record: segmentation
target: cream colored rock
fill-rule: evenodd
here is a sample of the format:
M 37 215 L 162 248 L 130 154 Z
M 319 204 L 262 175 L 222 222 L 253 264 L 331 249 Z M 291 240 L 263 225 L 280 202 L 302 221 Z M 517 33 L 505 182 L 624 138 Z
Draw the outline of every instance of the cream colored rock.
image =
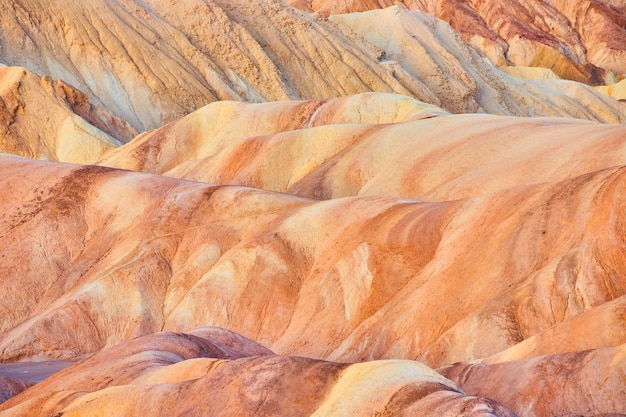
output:
M 258 101 L 333 97 L 369 91 L 396 92 L 426 98 L 427 90 L 408 76 L 399 74 L 400 81 L 389 70 L 378 65 L 380 52 L 356 39 L 348 38 L 333 25 L 299 13 L 276 0 L 258 2 L 213 0 L 209 1 L 191 0 L 173 2 L 168 0 L 137 1 L 133 0 L 55 1 L 51 5 L 38 0 L 12 0 L 0 18 L 2 30 L 0 59 L 13 65 L 22 65 L 68 82 L 131 123 L 137 129 L 155 128 L 216 100 Z
M 355 32 L 377 47 L 385 51 L 385 57 L 392 62 L 396 62 L 424 83 L 441 101 L 443 107 L 455 113 L 469 113 L 482 112 L 523 116 L 566 116 L 584 118 L 605 122 L 620 123 L 624 121 L 624 108 L 614 101 L 598 95 L 594 90 L 582 84 L 562 81 L 568 85 L 568 89 L 549 86 L 544 83 L 536 84 L 530 81 L 519 83 L 513 78 L 504 76 L 490 64 L 484 61 L 467 46 L 448 24 L 426 13 L 412 12 L 396 7 L 383 10 L 331 16 L 332 21 Z
M 55 0 L 49 5 L 42 5 L 42 0 L 11 0 L 1 17 L 0 60 L 13 65 L 20 65 L 64 81 L 80 89 L 96 104 L 102 104 L 140 131 L 159 127 L 214 101 L 231 100 L 254 102 L 296 99 L 324 99 L 372 91 L 403 94 L 457 112 L 483 111 L 500 114 L 580 117 L 618 123 L 624 119 L 624 109 L 607 99 L 596 112 L 597 105 L 588 106 L 590 98 L 567 100 L 550 97 L 555 92 L 536 86 L 516 85 L 513 79 L 503 78 L 481 59 L 444 23 L 403 9 L 395 8 L 369 13 L 359 25 L 366 34 L 356 35 L 353 28 L 338 27 L 334 22 L 354 22 L 354 18 L 334 16 L 331 20 L 299 12 L 278 0 L 268 0 L 255 4 L 242 0 L 184 0 L 175 3 L 176 13 L 171 0 L 95 0 L 88 2 Z M 418 50 L 419 60 L 401 51 Z M 596 91 L 588 90 L 587 95 L 596 96 Z M 61 13 L 50 13 L 49 10 L 65 10 Z
M 621 101 L 626 101 L 626 79 L 624 79 L 619 82 L 606 86 L 594 87 L 599 91 L 603 93 Z
M 161 129 L 145 133 L 130 143 L 111 152 L 98 164 L 125 169 L 138 170 L 203 182 L 241 185 L 294 194 L 309 198 L 326 199 L 360 195 L 406 197 L 437 201 L 465 198 L 522 185 L 562 180 L 593 171 L 626 164 L 626 127 L 602 125 L 573 119 L 504 117 L 487 115 L 449 115 L 441 110 L 402 96 L 369 93 L 350 97 L 324 101 L 247 104 L 228 102 L 214 103 Z
M 0 66 L 0 152 L 17 154 L 33 158 L 70 162 L 85 163 L 98 159 L 110 150 L 130 140 L 137 132 L 124 121 L 114 116 L 103 108 L 91 105 L 84 95 L 61 81 L 52 81 L 49 76 L 41 78 L 24 68 Z
M 183 118 L 158 129 L 140 135 L 127 146 L 115 150 L 97 163 L 101 165 L 161 174 L 173 169 L 184 163 L 211 157 L 218 157 L 239 146 L 251 148 L 246 154 L 244 150 L 239 150 L 240 155 L 233 155 L 237 160 L 229 159 L 217 169 L 226 178 L 230 171 L 242 169 L 241 163 L 249 164 L 254 152 L 263 145 L 263 136 L 286 132 L 305 133 L 311 129 L 311 140 L 316 142 L 318 127 L 341 125 L 347 125 L 347 129 L 337 126 L 338 131 L 346 132 L 351 137 L 357 136 L 350 132 L 362 130 L 358 125 L 375 124 L 389 124 L 406 120 L 411 117 L 426 117 L 446 113 L 439 108 L 404 96 L 376 93 L 368 93 L 337 99 L 314 101 L 290 101 L 259 104 L 249 104 L 237 102 L 225 102 L 213 103 Z M 325 146 L 331 146 L 337 153 L 346 140 L 336 135 L 326 135 L 326 140 L 320 140 L 316 147 L 322 151 Z M 305 143 L 299 147 L 295 145 L 296 151 L 304 152 L 314 159 L 319 159 L 314 149 L 307 149 Z M 211 180 L 206 177 L 202 181 L 215 182 L 225 182 L 215 179 Z M 276 174 L 280 174 L 286 167 L 277 167 Z M 264 157 L 259 154 L 258 162 L 263 163 Z M 190 179 L 199 180 L 200 178 L 190 176 Z
M 624 54 L 626 50 L 626 34 L 623 23 L 626 18 L 626 7 L 620 0 L 562 0 L 546 1 L 534 0 L 516 1 L 489 0 L 485 1 L 431 0 L 354 0 L 338 2 L 325 0 L 289 0 L 290 4 L 307 11 L 320 11 L 326 15 L 358 12 L 395 6 L 426 12 L 448 22 L 470 45 L 497 65 L 508 63 L 518 66 L 537 66 L 552 69 L 562 78 L 597 84 L 604 83 L 611 70 L 619 75 L 626 73 Z
M 515 66 L 503 66 L 498 68 L 507 74 L 517 78 L 521 78 L 531 80 L 544 80 L 548 79 L 557 80 L 561 79 L 553 70 L 546 68 L 539 67 Z
M 294 415 L 329 416 L 333 415 L 386 416 L 410 415 L 435 416 L 515 416 L 512 412 L 494 401 L 465 395 L 454 384 L 423 364 L 410 361 L 380 361 L 350 365 L 293 357 L 281 357 L 238 335 L 221 329 L 209 328 L 187 334 L 160 333 L 133 340 L 97 354 L 56 375 L 0 406 L 0 415 L 27 416 L 43 412 L 68 416 L 98 415 L 103 416 L 223 416 Z

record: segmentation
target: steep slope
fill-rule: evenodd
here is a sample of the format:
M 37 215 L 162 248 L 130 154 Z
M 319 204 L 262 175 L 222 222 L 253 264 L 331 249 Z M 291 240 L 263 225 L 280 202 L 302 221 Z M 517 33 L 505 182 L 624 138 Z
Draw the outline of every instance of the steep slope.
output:
M 1 351 L 4 361 L 41 356 L 68 357 L 99 350 L 130 338 L 160 330 L 182 331 L 208 324 L 229 328 L 268 346 L 278 352 L 347 361 L 367 359 L 421 357 L 434 366 L 493 355 L 626 293 L 623 234 L 624 168 L 613 168 L 551 184 L 521 187 L 457 202 L 427 203 L 395 198 L 353 198 L 318 202 L 252 189 L 209 185 L 102 168 L 52 164 L 5 156 L 2 160 L 3 217 L 1 242 L 3 274 Z M 611 344 L 624 342 L 616 337 Z
M 140 131 L 158 127 L 216 100 L 265 101 L 296 99 L 322 99 L 372 91 L 404 94 L 455 112 L 479 111 L 516 115 L 570 116 L 610 122 L 624 121 L 624 111 L 616 102 L 581 85 L 574 101 L 569 92 L 558 92 L 566 98 L 550 98 L 555 92 L 542 86 L 520 84 L 496 71 L 480 59 L 445 24 L 405 10 L 379 11 L 368 15 L 367 31 L 373 35 L 370 43 L 346 27 L 354 19 L 342 20 L 340 28 L 331 21 L 297 11 L 276 0 L 258 2 L 215 0 L 188 0 L 173 2 L 169 0 L 114 0 L 72 1 L 11 0 L 0 18 L 0 60 L 8 64 L 24 66 L 38 73 L 61 79 L 82 91 L 96 104 L 102 104 Z M 377 41 L 391 32 L 399 39 L 386 46 Z M 397 53 L 404 48 L 419 50 L 419 59 L 410 59 L 410 55 Z M 449 82 L 437 82 L 438 77 Z
M 407 361 L 382 361 L 349 365 L 318 361 L 304 358 L 276 356 L 260 346 L 235 334 L 214 328 L 204 328 L 187 334 L 161 333 L 137 339 L 100 353 L 58 374 L 0 406 L 0 415 L 27 416 L 38 414 L 73 416 L 86 415 L 113 416 L 208 416 L 308 415 L 315 416 L 342 415 L 360 415 L 397 416 L 401 415 L 514 417 L 513 413 L 492 400 L 466 396 L 454 384 L 423 364 Z
M 446 23 L 424 13 L 412 12 L 395 7 L 389 9 L 345 15 L 330 16 L 332 21 L 355 32 L 377 47 L 385 51 L 386 58 L 397 62 L 423 82 L 440 99 L 443 106 L 455 113 L 484 112 L 495 114 L 565 116 L 569 115 L 606 122 L 622 122 L 624 109 L 613 101 L 597 96 L 594 90 L 582 84 L 564 81 L 536 83 L 530 82 L 518 83 L 515 79 L 505 76 L 474 53 Z M 562 85 L 567 85 L 576 92 L 565 90 Z
M 626 394 L 623 387 L 626 379 L 626 346 L 622 344 L 615 347 L 537 357 L 525 360 L 488 365 L 480 364 L 458 364 L 439 370 L 445 375 L 459 384 L 466 393 L 473 395 L 484 395 L 501 402 L 515 410 L 524 410 L 523 415 L 530 417 L 568 415 L 584 415 L 621 417 L 626 415 Z
M 326 15 L 359 12 L 398 5 L 405 8 L 426 12 L 448 22 L 471 45 L 499 66 L 508 63 L 521 66 L 541 66 L 552 69 L 562 78 L 585 82 L 605 83 L 609 71 L 619 74 L 626 74 L 626 28 L 626 6 L 623 2 L 612 0 L 579 0 L 575 1 L 555 0 L 546 1 L 536 0 L 513 1 L 491 0 L 484 1 L 434 0 L 351 0 L 338 2 L 325 0 L 286 0 L 291 4 L 306 11 L 319 11 Z
M 488 27 L 483 18 L 465 1 L 450 0 L 444 1 L 402 0 L 346 0 L 342 2 L 322 0 L 286 0 L 291 5 L 307 12 L 319 12 L 326 16 L 340 14 L 344 14 L 386 8 L 394 6 L 425 12 L 448 22 L 454 29 L 460 33 L 469 44 L 475 46 L 495 63 L 505 62 L 505 56 L 508 45 L 492 28 Z
M 618 74 L 626 75 L 626 3 L 618 0 L 585 0 L 579 1 L 551 0 L 551 4 L 562 13 L 571 22 L 572 26 L 580 35 L 581 42 L 585 48 L 587 61 L 599 67 L 608 69 Z
M 183 115 L 209 102 L 226 99 L 257 101 L 302 98 L 323 98 L 373 90 L 414 94 L 423 98 L 422 87 L 406 75 L 401 83 L 388 71 L 378 65 L 378 52 L 353 39 L 348 39 L 332 26 L 295 12 L 277 0 L 250 3 L 245 1 L 187 0 L 180 2 L 119 0 L 71 1 L 12 0 L 0 18 L 0 59 L 10 64 L 26 66 L 40 73 L 65 80 L 131 123 L 137 129 L 154 128 Z
M 626 126 L 610 126 L 570 119 L 500 117 L 488 115 L 449 115 L 441 110 L 402 96 L 370 93 L 325 101 L 285 102 L 262 104 L 249 104 L 229 102 L 214 103 L 160 129 L 145 133 L 132 142 L 109 153 L 99 164 L 112 167 L 135 170 L 212 183 L 241 185 L 294 194 L 309 198 L 324 199 L 361 195 L 406 197 L 437 201 L 464 198 L 521 185 L 561 180 L 606 168 L 626 164 Z
M 130 140 L 137 132 L 124 121 L 114 116 L 103 108 L 92 105 L 84 95 L 61 81 L 53 81 L 48 77 L 41 78 L 24 68 L 0 66 L 0 152 L 17 154 L 33 158 L 82 163 L 95 160 L 108 151 Z

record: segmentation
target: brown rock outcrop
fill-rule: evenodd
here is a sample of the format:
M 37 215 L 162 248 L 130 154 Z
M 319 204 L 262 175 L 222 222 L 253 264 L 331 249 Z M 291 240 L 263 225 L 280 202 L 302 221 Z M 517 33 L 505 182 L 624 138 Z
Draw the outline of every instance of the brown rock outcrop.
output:
M 626 74 L 626 30 L 623 25 L 626 20 L 626 6 L 619 1 L 603 0 L 579 0 L 575 1 L 557 0 L 544 1 L 538 0 L 511 1 L 493 0 L 482 1 L 434 0 L 383 0 L 379 1 L 355 0 L 341 2 L 320 0 L 287 0 L 294 6 L 307 11 L 319 11 L 326 15 L 359 12 L 397 5 L 408 9 L 424 11 L 448 22 L 471 45 L 496 64 L 508 63 L 525 66 L 541 66 L 552 69 L 562 78 L 593 83 L 604 83 L 607 70 L 620 74 Z
M 602 68 L 608 69 L 618 74 L 626 75 L 626 3 L 619 0 L 585 0 L 575 1 L 551 0 L 552 4 L 568 19 L 572 26 L 580 35 L 580 39 L 586 50 L 586 57 L 588 62 Z
M 0 406 L 0 415 L 25 416 L 40 414 L 72 416 L 87 415 L 114 416 L 224 416 L 295 415 L 327 416 L 332 415 L 385 416 L 418 415 L 425 416 L 466 416 L 515 417 L 514 413 L 494 401 L 465 395 L 454 384 L 423 364 L 410 361 L 382 361 L 354 364 L 339 364 L 303 358 L 277 356 L 251 341 L 221 329 L 209 328 L 186 334 L 160 333 L 127 342 L 102 352 L 63 371 Z
M 17 154 L 33 158 L 82 163 L 88 162 L 99 158 L 108 151 L 131 139 L 138 133 L 124 121 L 114 116 L 105 109 L 91 104 L 84 95 L 61 81 L 52 81 L 49 76 L 41 78 L 24 68 L 0 66 L 0 152 Z

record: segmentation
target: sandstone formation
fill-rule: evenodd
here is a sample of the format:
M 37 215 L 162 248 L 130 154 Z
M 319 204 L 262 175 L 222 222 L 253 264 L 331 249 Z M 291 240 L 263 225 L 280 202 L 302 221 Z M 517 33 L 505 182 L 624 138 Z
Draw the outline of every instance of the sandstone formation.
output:
M 373 416 L 462 416 L 515 417 L 514 413 L 492 400 L 467 396 L 454 384 L 423 364 L 409 361 L 380 361 L 348 365 L 296 357 L 276 356 L 260 346 L 235 334 L 214 328 L 204 328 L 187 334 L 173 333 L 160 333 L 127 342 L 93 356 L 60 373 L 0 406 L 0 415 L 22 416 L 45 415 L 79 416 L 86 415 L 113 416 L 161 415 L 176 416 L 224 416 L 295 415 L 327 416 L 336 415 Z
M 317 101 L 248 104 L 229 102 L 214 103 L 160 129 L 145 133 L 132 142 L 109 153 L 99 164 L 113 167 L 161 174 L 203 182 L 241 185 L 294 194 L 308 198 L 325 199 L 360 195 L 405 197 L 441 201 L 464 198 L 521 185 L 561 180 L 606 168 L 626 164 L 626 126 L 610 126 L 570 119 L 501 117 L 488 115 L 451 115 L 436 108 L 398 95 L 369 93 L 345 98 Z
M 626 377 L 626 362 L 625 358 L 626 346 L 622 344 L 615 347 L 543 356 L 524 360 L 487 365 L 481 364 L 458 364 L 439 370 L 445 375 L 459 384 L 469 395 L 484 395 L 508 405 L 511 409 L 523 410 L 526 417 L 563 415 L 600 416 L 620 417 L 626 415 L 626 393 L 623 388 Z
M 61 81 L 52 81 L 49 76 L 41 78 L 24 68 L 0 66 L 0 152 L 16 154 L 34 158 L 70 162 L 85 163 L 99 158 L 106 152 L 130 140 L 137 132 L 124 121 L 114 116 L 103 108 L 91 105 L 84 95 Z
M 581 42 L 585 48 L 587 61 L 596 66 L 610 70 L 617 74 L 626 75 L 626 3 L 619 0 L 588 0 L 578 1 L 552 0 L 551 3 L 571 22 L 572 26 L 580 35 Z
M 338 99 L 253 104 L 217 102 L 161 129 L 145 133 L 111 153 L 100 163 L 186 178 L 175 178 L 98 166 L 67 165 L 1 155 L 0 246 L 1 283 L 0 350 L 3 361 L 77 357 L 119 345 L 136 337 L 163 331 L 186 332 L 206 324 L 231 329 L 282 354 L 346 362 L 388 359 L 419 359 L 434 367 L 480 360 L 486 369 L 549 355 L 620 346 L 626 343 L 622 304 L 626 293 L 623 223 L 625 175 L 624 127 L 570 119 L 529 119 L 484 115 L 453 115 L 405 96 L 371 93 Z M 9 402 L 7 413 L 28 413 L 35 407 L 86 413 L 81 393 L 35 394 L 38 384 Z M 499 400 L 521 416 L 536 397 L 485 385 L 479 388 L 450 374 L 469 393 Z M 153 390 L 115 388 L 114 397 L 124 398 L 119 413 L 141 412 L 133 396 L 151 396 Z M 546 407 L 534 415 L 548 416 L 563 407 L 542 394 Z M 596 410 L 593 401 L 583 396 L 568 410 Z M 559 391 L 553 383 L 544 390 L 556 397 L 580 391 Z M 601 396 L 620 395 L 614 383 L 603 388 Z M 111 399 L 93 390 L 94 407 Z M 84 378 L 92 378 L 93 367 L 85 367 Z M 192 181 L 188 178 L 225 184 L 221 186 Z M 580 372 L 594 372 L 581 361 Z M 619 404 L 605 408 L 621 413 Z M 584 374 L 578 387 L 586 387 Z M 597 322 L 607 326 L 599 333 Z
M 626 105 L 623 100 L 624 5 L 619 0 L 511 0 L 395 0 L 293 0 L 299 11 L 280 0 L 8 0 L 0 18 L 0 416 L 250 415 L 493 416 L 626 416 L 626 256 Z
M 250 101 L 280 100 L 299 98 L 322 98 L 375 90 L 420 95 L 421 87 L 407 76 L 401 82 L 378 64 L 378 52 L 363 43 L 347 38 L 333 26 L 297 13 L 277 0 L 257 2 L 223 0 L 174 2 L 167 0 L 136 1 L 132 0 L 62 1 L 12 0 L 0 18 L 0 59 L 8 64 L 25 66 L 41 73 L 65 80 L 131 123 L 136 129 L 154 128 L 215 100 L 232 99 Z M 64 12 L 50 13 L 51 9 Z
M 398 9 L 371 12 L 364 17 L 333 17 L 331 21 L 297 11 L 278 0 L 266 0 L 252 4 L 243 0 L 189 0 L 174 3 L 170 0 L 114 0 L 72 1 L 10 0 L 0 19 L 0 62 L 29 68 L 39 74 L 62 80 L 84 92 L 96 104 L 101 104 L 139 130 L 156 128 L 216 100 L 265 101 L 296 99 L 322 99 L 372 91 L 404 94 L 455 112 L 485 112 L 523 116 L 533 115 L 578 117 L 618 123 L 624 119 L 624 109 L 612 100 L 579 84 L 573 101 L 570 92 L 555 91 L 530 84 L 517 84 L 480 59 L 447 25 L 430 17 Z M 356 26 L 368 33 L 367 41 L 357 34 Z M 415 49 L 417 57 L 401 52 Z M 384 35 L 398 38 L 388 38 L 389 45 L 382 42 Z
M 626 102 L 626 79 L 619 82 L 606 86 L 595 87 L 597 90 L 603 93 L 613 97 L 623 102 Z
M 13 266 L 4 278 L 2 337 L 0 344 L 5 361 L 39 356 L 66 357 L 97 351 L 133 337 L 163 329 L 181 331 L 207 324 L 230 328 L 279 352 L 345 361 L 398 357 L 423 359 L 435 366 L 490 356 L 623 295 L 626 287 L 620 272 L 624 267 L 621 208 L 624 202 L 624 169 L 610 168 L 551 184 L 528 185 L 455 202 L 427 203 L 401 198 L 365 197 L 317 202 L 287 195 L 232 186 L 216 186 L 95 167 L 56 165 L 3 156 L 3 188 L 14 194 L 3 200 L 2 265 Z M 34 252 L 26 255 L 19 242 L 27 242 Z M 36 182 L 36 186 L 14 186 L 17 177 L 22 185 Z M 331 326 L 328 317 L 343 317 Z M 477 265 L 476 256 L 486 260 Z
M 466 41 L 482 54 L 498 65 L 507 64 L 550 68 L 563 78 L 585 82 L 604 83 L 610 71 L 619 74 L 626 74 L 626 3 L 614 0 L 517 0 L 513 1 L 493 0 L 481 1 L 433 0 L 350 0 L 341 2 L 325 0 L 286 0 L 291 4 L 306 11 L 319 11 L 325 15 L 350 13 L 390 7 L 394 5 L 413 10 L 423 11 L 447 21 Z
M 502 71 L 514 77 L 518 78 L 534 80 L 557 80 L 561 79 L 553 70 L 546 68 L 539 67 L 517 66 L 506 66 L 498 68 Z M 596 87 L 596 90 L 600 89 L 606 87 Z
M 332 21 L 357 33 L 373 45 L 383 50 L 387 59 L 397 62 L 423 82 L 438 97 L 445 108 L 457 113 L 467 113 L 484 112 L 497 114 L 563 116 L 583 117 L 606 122 L 619 120 L 611 119 L 615 113 L 622 113 L 624 109 L 613 111 L 615 103 L 611 101 L 598 105 L 595 93 L 592 89 L 577 83 L 566 82 L 578 91 L 576 101 L 569 99 L 573 94 L 555 94 L 549 86 L 544 84 L 535 85 L 530 82 L 520 84 L 495 69 L 471 50 L 448 24 L 424 13 L 411 12 L 396 7 L 371 12 L 332 16 Z M 576 116 L 583 113 L 585 109 L 605 108 L 609 116 Z

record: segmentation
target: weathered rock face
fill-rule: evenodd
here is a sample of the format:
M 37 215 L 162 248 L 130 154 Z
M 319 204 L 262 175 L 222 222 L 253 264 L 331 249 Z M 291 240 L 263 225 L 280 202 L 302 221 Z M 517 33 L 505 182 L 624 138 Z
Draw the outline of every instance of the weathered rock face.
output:
M 0 62 L 31 68 L 0 66 L 0 367 L 0 416 L 168 415 L 327 415 L 514 416 L 623 415 L 626 335 L 626 106 L 609 97 L 621 98 L 621 83 L 596 89 L 558 76 L 594 82 L 621 63 L 623 5 L 616 0 L 580 1 L 412 1 L 390 3 L 385 0 L 335 2 L 331 5 L 364 12 L 336 15 L 325 1 L 298 0 L 298 6 L 318 14 L 296 11 L 280 1 L 172 0 L 9 0 L 0 16 Z M 478 55 L 444 22 L 417 10 L 439 14 L 493 61 L 549 66 L 552 70 L 509 66 L 504 74 Z M 23 376 L 37 382 L 84 356 L 88 357 L 33 386 Z M 65 358 L 41 369 L 36 359 Z
M 610 126 L 570 119 L 500 117 L 488 115 L 451 115 L 439 109 L 401 96 L 369 93 L 362 95 L 324 101 L 289 102 L 262 104 L 248 104 L 229 102 L 213 103 L 163 128 L 145 133 L 132 142 L 109 153 L 99 164 L 119 168 L 143 171 L 210 183 L 241 185 L 294 194 L 308 198 L 327 199 L 360 195 L 405 197 L 441 201 L 471 197 L 521 185 L 557 181 L 602 169 L 626 164 L 626 126 Z
M 618 0 L 589 0 L 577 1 L 551 0 L 552 4 L 571 22 L 573 28 L 579 33 L 582 43 L 586 50 L 586 57 L 588 62 L 602 68 L 608 69 L 618 74 L 626 74 L 626 3 Z
M 367 0 L 335 1 L 288 0 L 289 4 L 307 11 L 319 11 L 326 15 L 359 12 L 398 5 L 409 9 L 424 11 L 446 21 L 463 36 L 465 40 L 496 64 L 508 63 L 525 66 L 541 66 L 552 69 L 563 78 L 586 82 L 603 83 L 607 70 L 620 74 L 626 74 L 626 28 L 626 6 L 623 2 L 607 0 L 580 0 L 576 1 L 554 0 L 509 1 L 493 0 L 481 1 L 475 0 L 465 1 L 449 0 L 441 1 L 429 0 L 371 1 Z
M 233 333 L 214 328 L 205 328 L 187 334 L 173 333 L 160 333 L 127 342 L 89 358 L 59 373 L 0 407 L 0 414 L 9 413 L 13 416 L 28 416 L 38 414 L 75 416 L 82 415 L 123 416 L 151 415 L 184 416 L 332 415 L 369 415 L 392 416 L 410 415 L 435 416 L 473 416 L 514 417 L 514 413 L 494 401 L 465 395 L 454 384 L 423 364 L 410 361 L 379 361 L 349 365 L 295 357 L 276 356 L 260 346 Z
M 364 37 L 368 42 L 385 51 L 385 58 L 398 63 L 422 82 L 440 99 L 442 106 L 456 113 L 483 112 L 498 114 L 561 116 L 579 114 L 585 111 L 581 108 L 574 110 L 572 106 L 579 106 L 588 100 L 597 101 L 593 90 L 577 83 L 557 82 L 548 83 L 518 82 L 502 74 L 472 51 L 448 24 L 424 13 L 411 12 L 395 7 L 371 12 L 331 16 L 332 21 Z M 580 103 L 563 98 L 573 94 L 554 94 L 563 85 L 570 85 L 580 91 L 577 97 L 589 96 Z M 616 103 L 603 99 L 606 103 L 600 107 L 611 108 Z M 595 120 L 610 121 L 601 117 Z M 587 105 L 586 108 L 597 107 Z
M 80 89 L 96 104 L 101 104 L 139 130 L 156 128 L 216 100 L 265 101 L 296 99 L 322 99 L 372 91 L 404 94 L 455 112 L 484 112 L 515 115 L 572 116 L 612 122 L 623 122 L 624 109 L 590 89 L 575 94 L 576 100 L 554 99 L 554 89 L 531 83 L 523 84 L 501 74 L 482 60 L 445 24 L 433 18 L 399 9 L 376 11 L 363 17 L 335 17 L 330 21 L 296 11 L 278 0 L 269 0 L 252 4 L 243 0 L 188 0 L 174 3 L 168 0 L 115 0 L 73 1 L 11 0 L 0 18 L 0 60 L 10 65 L 19 65 L 64 81 Z M 420 52 L 417 58 L 406 53 L 407 48 Z M 570 91 L 558 95 L 572 96 Z
M 524 415 L 528 417 L 565 415 L 622 416 L 626 415 L 626 394 L 623 388 L 626 377 L 626 346 L 622 344 L 615 347 L 543 356 L 524 360 L 500 363 L 490 365 L 480 364 L 458 364 L 439 370 L 445 375 L 459 384 L 466 393 L 473 395 L 484 395 L 502 402 L 513 409 L 524 410 Z M 596 322 L 597 327 L 603 322 Z
M 2 202 L 3 223 L 3 305 L 11 306 L 3 317 L 1 347 L 5 360 L 39 356 L 66 357 L 97 350 L 160 329 L 180 331 L 207 324 L 231 328 L 282 353 L 349 361 L 389 357 L 422 358 L 435 366 L 493 355 L 625 294 L 626 284 L 622 278 L 624 241 L 621 231 L 623 217 L 618 215 L 624 202 L 624 169 L 612 168 L 550 184 L 519 187 L 456 202 L 428 203 L 388 197 L 366 197 L 319 202 L 252 189 L 208 185 L 102 168 L 43 164 L 13 157 L 3 157 L 3 189 L 12 191 Z M 27 242 L 31 252 L 24 252 L 21 242 Z
M 451 115 L 441 109 L 398 95 L 369 93 L 340 99 L 253 104 L 217 102 L 161 129 L 145 133 L 109 154 L 101 163 L 170 177 L 104 167 L 58 164 L 5 155 L 0 157 L 0 255 L 0 349 L 3 361 L 48 358 L 72 358 L 120 345 L 115 365 L 104 367 L 98 380 L 93 363 L 71 377 L 73 386 L 51 395 L 45 381 L 9 401 L 6 415 L 27 415 L 37 409 L 89 415 L 119 397 L 118 415 L 140 414 L 152 403 L 174 401 L 185 410 L 200 406 L 208 388 L 224 384 L 223 376 L 191 377 L 196 368 L 213 372 L 214 363 L 179 365 L 186 376 L 159 376 L 158 385 L 134 382 L 124 351 L 143 356 L 124 342 L 159 331 L 186 332 L 205 325 L 225 327 L 263 344 L 281 355 L 297 355 L 315 359 L 271 358 L 238 361 L 235 357 L 270 354 L 266 349 L 249 354 L 247 342 L 221 332 L 209 355 L 232 355 L 224 370 L 246 376 L 246 365 L 282 376 L 294 386 L 318 370 L 319 359 L 347 362 L 387 359 L 419 359 L 432 366 L 480 360 L 487 370 L 518 360 L 527 361 L 546 355 L 615 347 L 626 343 L 623 315 L 626 290 L 623 225 L 626 190 L 624 127 L 570 119 L 526 119 L 487 115 Z M 495 403 L 466 399 L 444 388 L 418 401 L 429 389 L 395 384 L 392 392 L 378 386 L 382 410 L 462 413 L 446 399 L 453 397 L 477 412 Z M 345 405 L 328 400 L 334 389 L 323 383 L 292 406 L 331 415 Z M 502 384 L 471 393 L 497 399 L 522 415 L 534 398 L 503 390 Z M 232 386 L 219 409 L 208 408 L 214 414 L 249 405 L 241 397 L 241 385 Z M 548 412 L 565 409 L 545 393 L 575 395 L 552 384 L 540 395 L 550 404 L 534 415 L 553 416 Z M 368 396 L 367 388 L 346 383 L 336 398 Z M 618 405 L 597 408 L 583 395 L 570 410 L 621 410 Z M 396 365 L 377 364 L 371 380 L 384 380 L 383 373 L 398 375 Z M 324 364 L 335 370 L 329 380 L 340 381 L 347 365 Z M 104 375 L 119 374 L 122 382 L 110 387 Z M 602 389 L 604 397 L 621 388 L 611 382 Z M 169 350 L 186 348 L 178 335 Z M 96 381 L 86 395 L 80 387 L 92 378 Z M 231 184 L 214 186 L 189 179 Z M 473 390 L 476 385 L 449 374 Z M 204 355 L 193 350 L 186 358 Z M 597 322 L 608 326 L 599 333 Z
M 323 98 L 373 90 L 419 94 L 420 87 L 406 77 L 404 83 L 396 79 L 391 72 L 378 65 L 378 52 L 354 39 L 348 39 L 333 26 L 298 13 L 276 0 L 259 2 L 212 0 L 208 2 L 195 0 L 174 3 L 167 0 L 136 1 L 132 0 L 64 1 L 43 4 L 40 0 L 12 0 L 0 19 L 1 60 L 13 65 L 21 65 L 66 81 L 80 89 L 140 129 L 157 127 L 209 102 L 226 99 L 257 101 L 303 98 Z
M 124 121 L 114 116 L 103 108 L 91 105 L 84 95 L 61 81 L 52 81 L 49 76 L 41 78 L 24 68 L 0 66 L 0 152 L 16 154 L 34 158 L 70 162 L 85 163 L 99 158 L 106 152 L 130 140 L 137 132 Z

